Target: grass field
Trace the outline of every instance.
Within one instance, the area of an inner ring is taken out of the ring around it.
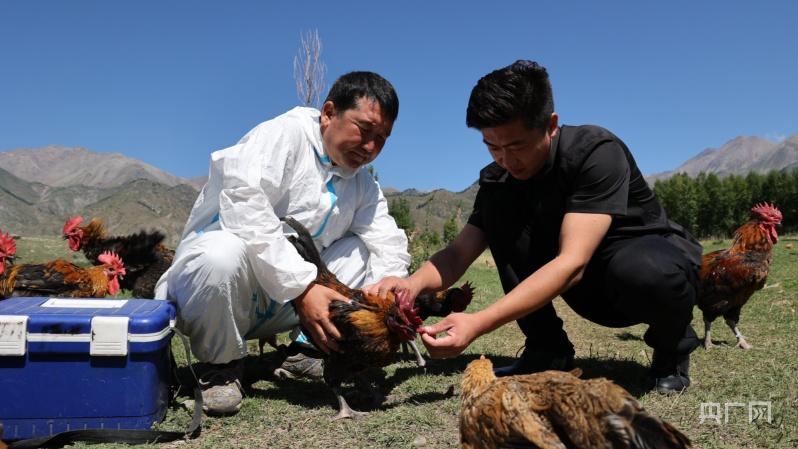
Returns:
[[[748,352],[734,347],[735,339],[722,321],[715,321],[713,338],[727,344],[709,351],[700,348],[693,354],[691,372],[694,385],[684,394],[669,397],[647,392],[645,377],[652,351],[641,340],[645,325],[619,329],[601,328],[578,317],[559,299],[555,304],[576,347],[576,364],[584,370],[584,377],[609,377],[632,392],[648,410],[675,424],[692,439],[696,448],[798,448],[798,294],[798,247],[797,238],[787,236],[778,244],[767,287],[756,294],[743,310],[740,328],[754,348]],[[484,353],[498,366],[510,362],[524,340],[515,325],[509,325],[479,339],[459,358],[430,362],[425,373],[410,361],[392,365],[374,378],[387,400],[362,420],[330,422],[335,399],[323,383],[301,380],[276,381],[270,374],[278,361],[274,350],[259,357],[253,341],[247,362],[247,396],[240,414],[225,418],[205,418],[201,437],[192,441],[140,447],[215,448],[459,448],[457,421],[459,398],[450,388],[458,384],[466,363]],[[481,309],[503,293],[490,259],[483,257],[464,276],[478,287],[472,308]],[[18,243],[23,263],[47,258],[48,254],[66,255],[64,241],[22,238]],[[166,420],[159,428],[178,431],[187,425],[190,413],[179,405],[169,409]],[[763,418],[751,423],[747,411],[752,402],[770,403],[772,421]],[[702,403],[717,404],[721,412],[720,425],[710,418],[701,422]],[[180,345],[173,345],[182,363],[180,377],[189,379]],[[696,308],[693,324],[700,336],[704,334],[700,313]],[[729,241],[704,242],[706,251],[726,246]],[[121,448],[127,445],[77,445],[73,447]],[[355,396],[352,406],[361,407],[366,403]]]

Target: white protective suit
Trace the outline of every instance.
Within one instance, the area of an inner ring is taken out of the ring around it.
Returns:
[[[366,169],[353,170],[333,165],[324,150],[319,123],[320,111],[310,108],[297,107],[286,113],[255,127],[234,146],[212,153],[209,176],[192,209],[172,265],[156,285],[155,298],[174,300],[178,309],[178,328],[190,338],[193,352],[202,362],[225,363],[247,355],[246,339],[265,337],[297,327],[298,318],[289,302],[303,293],[316,276],[316,267],[302,259],[283,233],[293,231],[279,219],[290,215],[308,228],[328,267],[342,282],[356,288],[388,276],[406,276],[410,258],[405,235],[388,213],[387,203],[377,183]]]

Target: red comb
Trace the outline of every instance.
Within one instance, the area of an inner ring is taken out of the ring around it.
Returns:
[[[63,234],[66,234],[73,230],[73,229],[81,224],[83,220],[82,216],[73,216],[68,219],[64,225],[63,230]]]
[[[4,255],[6,257],[13,257],[16,253],[16,245],[15,241],[8,232],[4,233],[0,233],[0,250]]]
[[[122,259],[115,253],[110,251],[106,251],[98,256],[98,260],[104,264],[110,265],[114,267],[120,275],[124,275],[125,273],[124,265]]]
[[[772,203],[762,202],[763,203],[758,203],[753,207],[751,208],[751,212],[757,215],[764,217],[772,218],[781,221],[782,217],[781,211],[774,205]]]

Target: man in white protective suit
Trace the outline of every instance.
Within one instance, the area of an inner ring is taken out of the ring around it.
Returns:
[[[304,261],[284,235],[282,217],[291,216],[309,229],[324,261],[342,282],[356,289],[389,276],[406,276],[410,260],[405,233],[396,226],[377,182],[364,167],[378,156],[390,134],[398,112],[398,98],[390,82],[373,72],[351,72],[340,77],[333,85],[321,109],[297,107],[252,129],[236,145],[212,153],[208,181],[198,196],[189,217],[172,265],[157,283],[156,298],[174,301],[178,312],[177,328],[190,338],[192,353],[210,368],[199,377],[207,414],[233,414],[241,408],[242,397],[243,360],[247,354],[247,339],[266,338],[292,329],[297,342],[307,338],[296,330],[301,323],[318,349],[327,353],[338,348],[335,341],[341,336],[328,317],[329,302],[348,299],[323,285],[312,284],[317,272],[315,265]],[[283,367],[299,366],[320,368],[320,361],[307,359]]]

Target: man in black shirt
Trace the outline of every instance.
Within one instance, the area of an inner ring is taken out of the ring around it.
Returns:
[[[413,297],[424,290],[439,290],[453,284],[488,246],[492,252],[506,295],[480,312],[453,314],[433,326],[426,327],[422,339],[433,357],[452,357],[462,352],[475,338],[515,319],[526,337],[525,352],[512,366],[496,369],[497,375],[522,374],[550,369],[571,369],[574,351],[551,302],[559,294],[572,309],[590,321],[613,328],[642,323],[650,325],[643,339],[654,349],[651,372],[657,392],[679,392],[689,386],[689,353],[700,344],[690,324],[695,300],[701,247],[683,228],[667,219],[666,214],[643,178],[627,146],[609,131],[595,126],[558,126],[558,115],[554,112],[551,88],[546,70],[532,61],[518,61],[481,78],[472,91],[467,112],[467,125],[480,131],[494,161],[480,172],[479,189],[471,218],[456,239],[407,279],[388,278],[366,289],[376,294],[403,290]]]

